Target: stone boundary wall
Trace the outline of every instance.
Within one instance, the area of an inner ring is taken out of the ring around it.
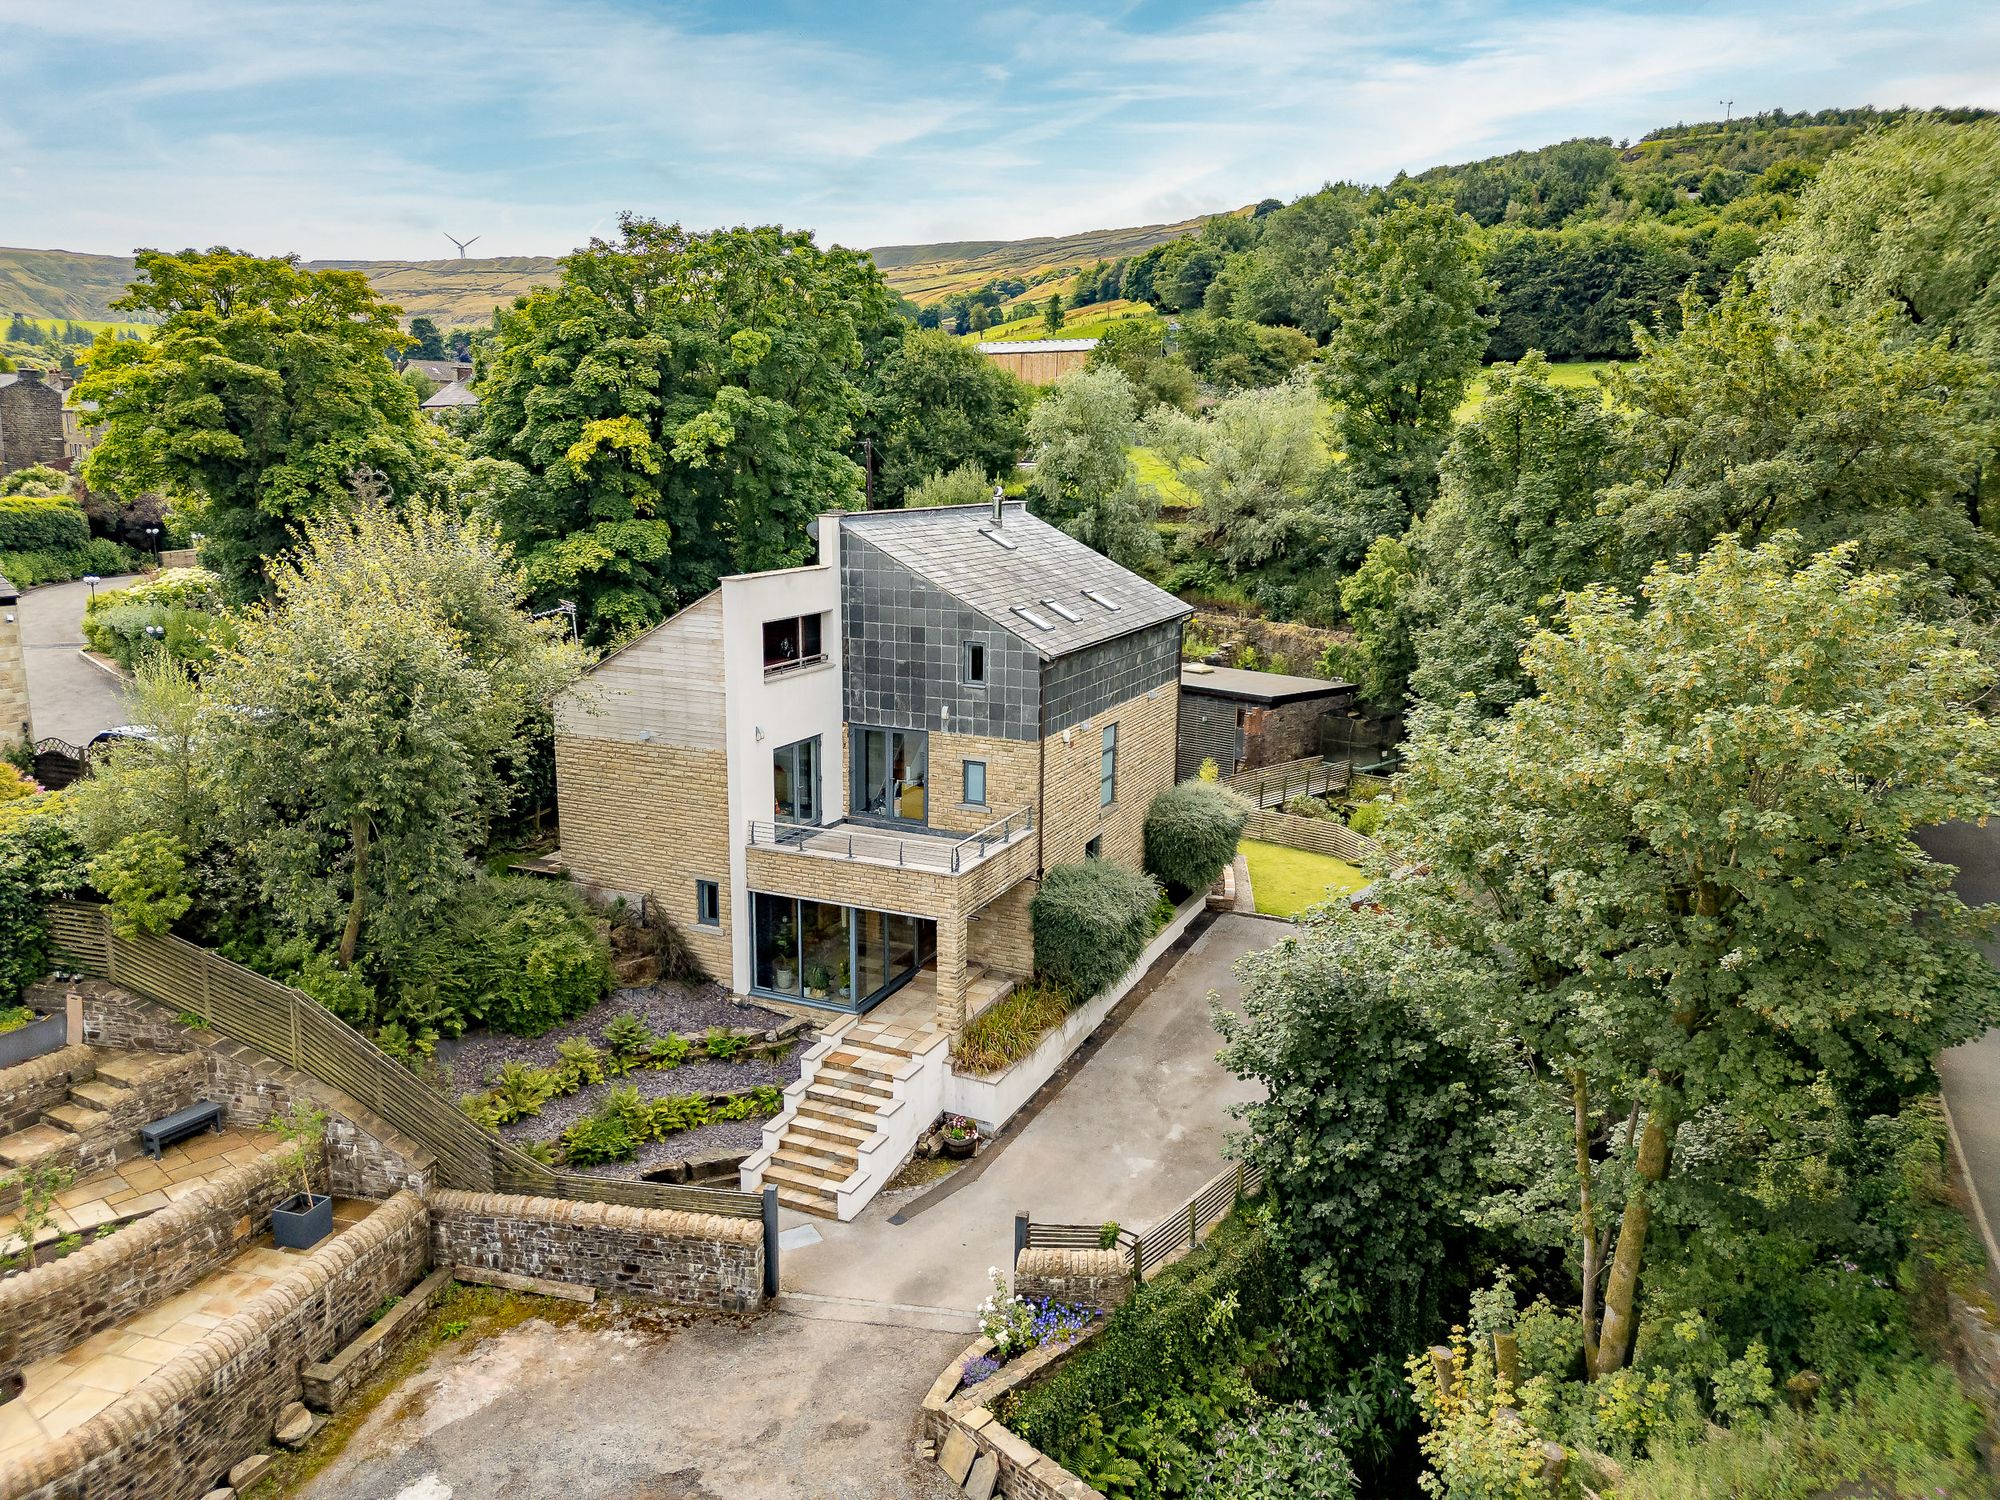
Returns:
[[[29,989],[26,1002],[38,1010],[61,1010],[68,992],[81,996],[85,1039],[99,1046],[145,1051],[201,1054],[203,1075],[198,1097],[224,1104],[229,1126],[245,1130],[258,1129],[300,1097],[327,1113],[326,1143],[331,1192],[335,1195],[380,1199],[406,1188],[422,1196],[434,1182],[435,1159],[422,1145],[399,1132],[360,1101],[275,1060],[247,1044],[232,1041],[215,1032],[182,1024],[171,1011],[105,980],[87,979],[70,982],[50,982]]]
[[[0,1137],[33,1125],[45,1110],[65,1102],[70,1084],[93,1077],[96,1056],[88,1046],[71,1045],[0,1070]]]
[[[296,1269],[112,1406],[0,1474],[0,1500],[195,1500],[220,1484],[230,1467],[269,1445],[278,1413],[302,1395],[301,1371],[354,1335],[386,1297],[403,1291],[422,1273],[428,1253],[429,1223],[424,1203],[412,1193],[402,1192],[298,1262]]]
[[[939,1376],[924,1399],[920,1419],[925,1436],[935,1444],[938,1465],[950,1481],[978,1493],[982,1482],[986,1494],[1002,1493],[1010,1500],[1101,1500],[1098,1491],[1004,1426],[989,1409],[1006,1394],[1048,1378],[1060,1363],[1088,1343],[1104,1327],[1100,1322],[1070,1343],[1045,1345],[1007,1363],[991,1379],[960,1392],[961,1368],[967,1359],[991,1353],[992,1341],[981,1338],[957,1355]]]
[[[1245,830],[1245,837],[1329,856],[1354,864],[1364,865],[1382,854],[1382,846],[1331,819],[1303,817],[1267,809],[1261,809],[1253,813]]]
[[[197,548],[165,549],[158,554],[158,564],[161,569],[184,568],[191,568],[200,566]]]
[[[1190,622],[1191,632],[1218,645],[1254,646],[1267,664],[1275,657],[1283,657],[1288,673],[1305,676],[1317,675],[1317,665],[1330,646],[1348,646],[1354,641],[1351,630],[1329,629],[1292,622],[1281,622],[1215,610],[1197,609]],[[1217,664],[1234,665],[1235,653],[1230,653]]]
[[[655,1298],[679,1304],[741,1311],[758,1307],[763,1299],[763,1235],[761,1221],[602,1203],[441,1189],[431,1195],[434,1259],[440,1267],[461,1266],[594,1288],[607,1293]]]
[[[1018,1255],[1014,1270],[1014,1290],[1017,1296],[1077,1307],[1088,1307],[1104,1315],[1130,1298],[1135,1287],[1131,1259],[1123,1250],[1087,1250],[1028,1247]]]
[[[83,1177],[138,1154],[139,1127],[189,1106],[200,1093],[203,1071],[197,1057],[168,1061],[131,1088],[131,1096],[107,1111],[107,1120],[71,1137],[37,1159],[37,1165],[71,1170]],[[19,1202],[18,1188],[0,1187],[0,1210]]]
[[[0,1379],[42,1358],[60,1354],[94,1334],[171,1298],[235,1257],[265,1227],[271,1207],[290,1192],[277,1149],[254,1161],[232,1169],[172,1204],[61,1259],[0,1282]]]

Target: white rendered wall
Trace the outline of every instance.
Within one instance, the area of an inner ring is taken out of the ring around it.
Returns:
[[[836,821],[845,811],[843,699],[838,554],[839,526],[822,521],[820,560],[809,566],[723,578],[723,665],[731,843],[731,882],[739,918],[733,925],[734,969],[731,988],[740,995],[750,990],[753,922],[747,890],[746,846],[750,821],[771,822],[774,802],[773,750],[817,734],[821,739],[820,810],[822,822]],[[766,680],[763,663],[762,626],[767,620],[822,612],[824,662],[790,670]]]

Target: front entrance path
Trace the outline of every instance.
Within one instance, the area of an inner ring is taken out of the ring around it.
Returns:
[[[34,588],[21,596],[18,605],[33,729],[36,739],[56,738],[81,746],[98,733],[126,722],[123,684],[79,655],[84,643],[81,620],[92,589],[86,583],[74,582]],[[100,592],[140,581],[138,574],[105,579],[95,586]]]
[[[1014,1215],[1020,1208],[1043,1220],[1144,1228],[1221,1170],[1230,1106],[1258,1092],[1222,1069],[1207,1000],[1211,989],[1234,1007],[1238,993],[1233,966],[1243,954],[1274,945],[1290,927],[1252,917],[1221,914],[1114,1025],[1108,1038],[1102,1033],[1051,1100],[987,1156],[923,1196],[884,1195],[845,1225],[788,1213],[780,1219],[786,1229],[810,1227],[820,1241],[782,1253],[782,1284],[796,1311],[811,1313],[814,1297],[968,1312],[992,1290],[986,1268],[1010,1265]]]

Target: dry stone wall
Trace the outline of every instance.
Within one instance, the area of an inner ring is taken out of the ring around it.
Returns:
[[[1107,1313],[1130,1298],[1135,1287],[1131,1260],[1123,1250],[1082,1250],[1029,1247],[1018,1256],[1013,1276],[1016,1296]]]
[[[0,1380],[36,1361],[63,1352],[92,1335],[173,1297],[238,1255],[265,1226],[272,1205],[290,1192],[276,1150],[210,1181],[173,1204],[63,1258],[0,1283]]]
[[[746,1311],[759,1305],[763,1294],[763,1242],[761,1221],[618,1205],[443,1189],[432,1195],[434,1257],[440,1267],[460,1266],[595,1288],[606,1293],[654,1298],[684,1305]]]
[[[404,1191],[300,1261],[286,1278],[250,1300],[241,1311],[110,1407],[0,1474],[0,1500],[196,1500],[219,1484],[232,1465],[268,1445],[278,1413],[301,1396],[303,1369],[353,1337],[388,1296],[404,1291],[422,1274],[428,1253],[430,1223],[422,1200]]]
[[[70,1084],[90,1078],[94,1070],[94,1054],[88,1046],[70,1045],[0,1071],[0,1137],[34,1125],[44,1111],[65,1102]]]

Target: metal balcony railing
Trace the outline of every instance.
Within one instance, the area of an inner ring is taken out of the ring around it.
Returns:
[[[960,874],[1033,830],[1032,809],[1025,807],[1010,812],[971,834],[957,837],[940,833],[907,833],[844,821],[830,825],[802,825],[753,820],[749,825],[748,842],[751,847],[770,847],[826,857]]]

